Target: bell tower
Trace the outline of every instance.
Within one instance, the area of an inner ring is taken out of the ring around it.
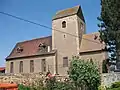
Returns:
[[[63,75],[67,73],[66,71],[67,71],[69,64],[69,59],[71,59],[73,55],[74,56],[78,55],[80,50],[80,45],[82,37],[82,33],[83,35],[86,31],[85,28],[86,28],[84,17],[80,6],[75,6],[75,7],[63,10],[57,12],[55,16],[53,17],[52,22],[52,47],[53,51],[55,48],[57,51],[57,63],[58,73],[63,74]]]

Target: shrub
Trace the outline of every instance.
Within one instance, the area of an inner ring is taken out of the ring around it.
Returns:
[[[21,84],[18,86],[18,90],[30,90],[30,88]]]
[[[106,90],[106,87],[104,85],[100,85],[98,88],[98,90]]]
[[[112,88],[119,88],[120,86],[120,82],[116,82],[112,84],[111,87]]]
[[[118,88],[106,89],[109,90],[120,90],[120,87]]]
[[[89,61],[79,59],[79,57],[73,57],[71,61],[69,71],[68,70],[69,77],[72,81],[72,83],[73,81],[76,88],[76,90],[80,90],[78,88],[83,86],[83,85],[89,89],[87,90],[97,90],[100,83],[100,76],[99,71],[97,67],[94,63],[92,63]]]

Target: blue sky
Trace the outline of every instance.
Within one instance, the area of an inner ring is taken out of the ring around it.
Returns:
[[[98,31],[98,27],[97,26],[98,23],[97,16],[101,15],[100,14],[100,0],[0,0],[0,11],[4,12],[17,16],[21,17],[25,19],[31,20],[35,22],[40,23],[44,25],[51,27],[52,18],[58,10],[60,10],[72,7],[77,5],[81,5],[83,12],[85,18],[86,24],[87,33],[90,33]],[[6,58],[14,47],[17,42],[31,39],[40,37],[45,36],[51,35],[51,30],[38,26],[25,22],[15,19],[11,17],[0,14],[0,66],[5,66],[5,56]]]

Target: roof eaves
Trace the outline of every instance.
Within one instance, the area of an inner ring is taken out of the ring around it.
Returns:
[[[95,52],[104,51],[108,51],[104,49],[95,49],[97,50],[92,50],[80,51],[80,55],[82,53],[86,53]]]
[[[70,16],[76,15],[78,13],[74,13],[74,14],[67,15],[59,17],[54,17],[53,16],[52,21],[57,19],[64,18]]]
[[[23,58],[31,57],[40,56],[48,55],[52,55],[56,53],[56,50],[52,50],[51,52],[40,53],[38,54],[26,56],[21,56],[11,57],[7,57],[6,60],[7,61],[14,59]]]

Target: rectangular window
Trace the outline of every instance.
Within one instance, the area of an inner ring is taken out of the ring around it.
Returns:
[[[68,57],[63,57],[63,67],[68,67]]]
[[[22,73],[23,71],[23,61],[20,61],[19,68],[19,72]]]
[[[33,73],[34,71],[34,61],[32,60],[30,60],[30,72]]]
[[[44,59],[42,59],[41,64],[42,72],[46,72],[46,60]]]
[[[83,23],[81,21],[81,30],[83,30]]]
[[[14,70],[14,63],[12,61],[10,64],[10,73],[13,73],[14,72],[13,68]]]

